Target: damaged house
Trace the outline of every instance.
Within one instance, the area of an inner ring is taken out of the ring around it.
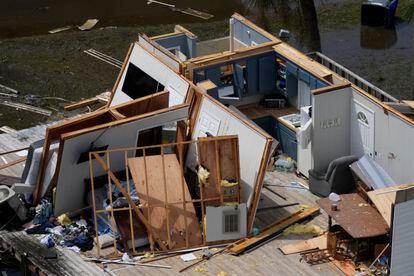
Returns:
[[[272,247],[271,243],[258,248],[263,243],[272,241],[290,226],[317,215],[320,207],[324,212],[314,219],[325,228],[324,233],[310,241],[289,244],[289,240],[276,241],[281,250],[278,256],[265,256],[268,267],[259,268],[256,272],[264,274],[276,271],[286,274],[303,272],[308,275],[319,275],[317,264],[329,275],[341,271],[349,275],[349,269],[356,273],[356,262],[374,262],[366,268],[380,267],[384,271],[401,274],[413,268],[404,261],[407,245],[403,241],[412,200],[411,186],[397,186],[414,180],[409,139],[414,136],[413,105],[410,101],[401,102],[319,53],[307,56],[257,26],[239,14],[234,14],[229,21],[229,36],[199,42],[196,35],[178,25],[172,33],[151,37],[141,34],[131,46],[107,104],[104,108],[48,126],[42,141],[31,144],[21,181],[14,186],[17,193],[23,193],[35,206],[48,196],[53,207],[52,217],[87,215],[91,233],[95,232],[92,260],[102,262],[102,258],[118,256],[120,251],[137,257],[149,252],[162,255],[225,245],[218,253],[227,252],[237,255],[259,248],[252,253],[258,259]],[[4,233],[2,241],[21,258],[23,247],[12,241],[29,239],[25,233]],[[32,270],[53,275],[54,271],[40,255],[30,258]],[[225,264],[245,274],[249,269],[240,256],[233,265],[218,257],[211,261],[219,266]],[[100,269],[81,259],[81,268],[93,274]],[[302,253],[305,264],[293,259],[293,253]],[[202,262],[215,255],[210,252],[202,254]],[[65,266],[68,258],[63,256],[59,264]],[[109,234],[109,248],[102,236]],[[135,272],[154,273],[158,271],[144,270]],[[327,266],[332,261],[336,267]],[[299,208],[295,205],[311,205]]]

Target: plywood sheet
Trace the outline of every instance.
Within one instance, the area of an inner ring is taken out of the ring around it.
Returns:
[[[391,220],[392,206],[395,202],[396,196],[396,192],[384,193],[379,193],[378,195],[378,190],[374,190],[367,193],[369,198],[373,203],[386,222],[389,227],[391,224]]]
[[[184,181],[184,193],[186,201],[192,200],[184,179],[182,177],[180,165],[175,154],[164,154],[164,163],[161,155],[156,155],[144,157],[130,158],[128,164],[135,183],[137,193],[143,205],[155,205],[164,204],[166,198],[169,203],[183,202],[182,181]],[[184,205],[181,203],[167,207],[151,207],[143,211],[149,222],[154,232],[158,233],[161,240],[168,242],[168,228],[170,232],[171,248],[177,249],[192,246],[202,245],[202,237],[194,206],[192,203],[186,203],[184,211]],[[186,242],[186,231],[188,231],[188,245]],[[165,179],[164,174],[163,163],[165,168]]]
[[[320,249],[322,250],[327,248],[327,234],[323,234],[323,235],[310,239],[290,244],[280,247],[280,250],[286,255],[298,253],[309,250],[316,249]]]
[[[229,139],[223,139],[199,138],[199,143],[197,144],[198,152],[198,158],[199,164],[209,171],[210,173],[207,183],[203,187],[203,199],[221,197],[221,188],[220,186],[221,180],[226,180],[240,183],[239,161],[238,150],[238,140],[237,136],[229,136]],[[205,206],[219,206],[220,200],[216,201],[210,201],[206,202]],[[240,202],[240,191],[237,196],[238,200],[236,201]]]

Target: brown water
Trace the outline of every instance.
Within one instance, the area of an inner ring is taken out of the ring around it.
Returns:
[[[97,27],[102,26],[115,26],[150,25],[172,23],[179,23],[200,22],[204,20],[199,18],[177,12],[173,12],[167,7],[153,3],[147,6],[147,1],[143,0],[33,0],[0,0],[0,38],[11,37],[15,37],[47,33],[48,30],[68,25],[80,25],[86,20],[92,18],[96,18],[100,20]],[[209,13],[215,16],[212,20],[217,20],[229,17],[235,11],[241,11],[243,7],[240,1],[234,0],[217,0],[201,1],[179,0],[167,0],[162,2],[164,2],[176,5],[177,8],[191,8]]]

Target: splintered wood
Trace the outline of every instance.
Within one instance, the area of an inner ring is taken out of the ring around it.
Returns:
[[[204,198],[213,198],[218,197],[220,200],[206,202],[206,206],[219,206],[226,202],[235,202],[240,203],[240,176],[239,159],[238,140],[237,136],[232,136],[224,140],[213,140],[210,138],[199,138],[199,143],[197,144],[198,152],[198,159],[199,165],[208,170],[209,176],[205,184],[204,182],[201,187]],[[232,187],[224,187],[223,181],[227,180],[228,182],[237,183]],[[230,190],[231,188],[234,189],[230,192],[226,192],[226,190]]]
[[[186,210],[184,210],[182,202],[183,198],[182,190],[180,189],[182,181],[184,181],[184,188],[185,198],[190,200],[191,198],[186,182],[182,177],[180,165],[175,154],[147,156],[129,159],[128,164],[135,184],[136,190],[143,205],[148,206],[148,211],[144,211],[144,214],[147,218],[153,231],[159,234],[160,239],[168,243],[170,249],[174,249],[197,246],[203,243],[200,229],[196,215],[194,206],[192,202],[185,203]],[[186,244],[186,234],[187,230],[189,239]],[[150,206],[157,204],[154,208]]]

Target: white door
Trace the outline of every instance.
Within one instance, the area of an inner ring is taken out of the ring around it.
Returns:
[[[362,104],[355,100],[354,100],[352,105],[351,116],[351,153],[356,156],[361,157],[364,153],[374,159],[374,130],[375,132],[374,112]]]

